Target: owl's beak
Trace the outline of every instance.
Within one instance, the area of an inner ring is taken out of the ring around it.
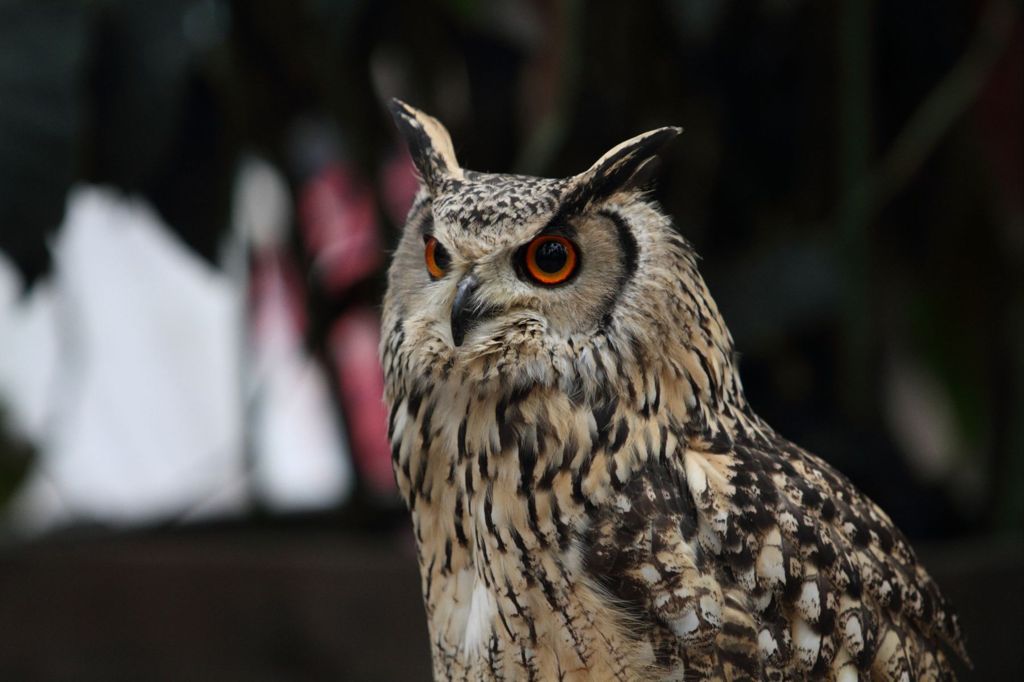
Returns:
[[[451,329],[454,346],[461,346],[467,332],[480,320],[486,316],[486,312],[475,298],[475,294],[479,286],[479,282],[475,274],[470,272],[458,283],[451,311]]]

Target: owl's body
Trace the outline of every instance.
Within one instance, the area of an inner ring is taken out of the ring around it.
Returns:
[[[413,516],[436,679],[837,679],[946,679],[952,676],[944,647],[964,655],[958,627],[939,591],[886,515],[826,463],[786,441],[755,415],[743,397],[731,337],[698,272],[694,251],[636,185],[637,172],[675,129],[654,131],[619,145],[579,177],[555,180],[475,173],[459,169],[443,126],[422,113],[396,102],[395,115],[407,137],[423,182],[390,271],[382,346],[396,477]]]

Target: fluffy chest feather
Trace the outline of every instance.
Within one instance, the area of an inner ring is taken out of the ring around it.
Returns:
[[[423,395],[402,397],[391,414],[398,482],[411,508],[418,545],[423,588],[434,653],[435,674],[442,678],[488,676],[496,672],[529,679],[586,678],[633,679],[654,662],[651,648],[629,631],[622,611],[611,606],[605,592],[585,570],[580,540],[587,531],[589,498],[607,482],[608,463],[584,468],[583,463],[598,441],[609,437],[610,426],[596,423],[593,414],[552,391],[539,389],[501,398],[475,400],[441,385]]]

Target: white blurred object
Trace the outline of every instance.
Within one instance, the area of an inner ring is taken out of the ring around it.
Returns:
[[[352,466],[322,368],[308,354],[303,346],[304,315],[300,279],[283,249],[287,235],[290,200],[286,182],[274,167],[254,157],[242,164],[235,189],[234,228],[241,242],[251,242],[255,253],[249,278],[251,315],[246,381],[251,411],[250,447],[253,453],[254,490],[264,504],[280,512],[333,507],[353,488]]]
[[[889,363],[884,388],[886,414],[893,434],[908,457],[913,470],[926,480],[937,481],[947,477],[954,468],[958,456],[963,450],[962,440],[956,429],[956,417],[952,400],[939,380],[923,366],[905,354],[895,354]]]
[[[106,189],[84,186],[71,191],[65,220],[54,247],[52,298],[28,299],[39,311],[22,315],[22,320],[49,319],[50,323],[14,324],[4,333],[15,340],[9,364],[33,369],[6,373],[13,379],[0,386],[15,414],[27,414],[27,432],[41,451],[27,482],[13,502],[12,520],[24,530],[42,530],[56,524],[86,518],[115,523],[137,523],[172,517],[209,499],[220,499],[215,512],[239,511],[246,502],[238,484],[241,472],[241,412],[238,375],[236,312],[239,299],[227,278],[202,262],[174,238],[147,204]],[[46,395],[43,407],[32,396]],[[238,490],[225,500],[222,490]]]
[[[287,183],[275,167],[260,158],[249,156],[241,163],[234,187],[232,220],[234,233],[244,243],[251,244],[254,249],[259,250],[281,246],[287,238],[291,213],[291,198]]]
[[[248,508],[254,493],[277,510],[304,510],[337,504],[352,485],[352,471],[331,406],[328,388],[321,370],[303,351],[283,284],[272,277],[263,297],[256,297],[255,324],[249,339],[244,306],[249,281],[243,265],[234,277],[209,266],[178,241],[146,203],[109,189],[84,186],[70,192],[65,220],[54,245],[54,276],[22,297],[16,271],[0,256],[0,397],[13,428],[40,452],[24,485],[10,504],[8,522],[23,532],[39,532],[63,524],[88,520],[121,525],[235,515]],[[269,253],[286,238],[290,203],[286,185],[276,170],[264,162],[250,161],[241,168],[236,194],[235,245],[253,242]]]
[[[339,502],[351,489],[353,475],[351,462],[342,444],[339,426],[335,419],[327,383],[320,366],[304,353],[299,337],[288,333],[290,320],[283,291],[279,297],[272,294],[260,303],[262,315],[253,333],[251,375],[253,396],[251,446],[254,452],[255,488],[261,500],[273,509],[285,511],[331,507]]]
[[[885,413],[891,430],[913,471],[926,482],[944,484],[965,514],[982,514],[987,501],[987,491],[984,468],[977,465],[980,459],[977,441],[973,443],[960,428],[953,396],[935,373],[905,352],[895,351],[889,357],[883,388]]]

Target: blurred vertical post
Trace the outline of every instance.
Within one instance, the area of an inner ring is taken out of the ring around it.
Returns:
[[[843,299],[841,399],[847,412],[856,415],[863,414],[868,398],[870,319],[868,281],[868,232],[870,213],[867,179],[870,156],[871,125],[870,118],[870,26],[873,3],[862,0],[842,0],[839,5],[838,20],[839,112],[839,148],[838,152],[839,210],[837,218],[840,251],[838,262],[843,264]]]

